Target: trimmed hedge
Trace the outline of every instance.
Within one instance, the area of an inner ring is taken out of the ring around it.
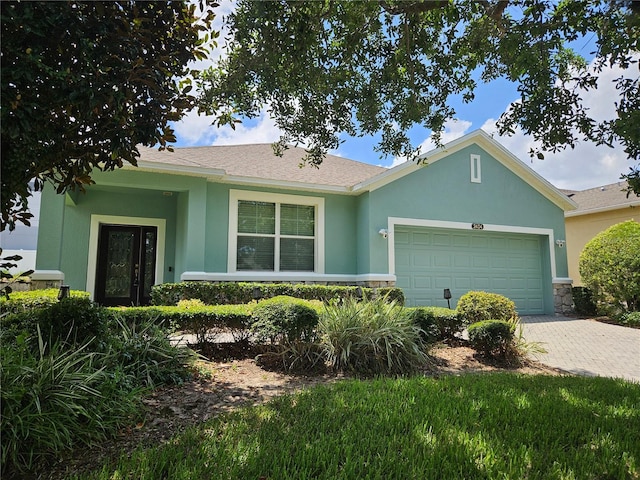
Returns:
[[[388,287],[374,289],[354,286],[334,286],[280,283],[235,283],[231,282],[223,283],[202,282],[190,281],[192,282],[168,283],[154,286],[151,293],[152,303],[156,305],[175,306],[180,300],[189,299],[198,299],[209,305],[232,305],[249,303],[255,300],[271,298],[277,296],[286,296],[309,300],[315,300],[328,301],[334,299],[359,298],[370,299],[386,296],[390,301],[394,300],[403,306],[404,302],[404,295],[401,289]]]
[[[44,341],[49,345],[59,343],[64,346],[73,346],[87,343],[93,340],[100,342],[105,342],[108,335],[109,322],[113,319],[108,310],[92,302],[88,297],[79,296],[66,298],[61,301],[55,300],[55,303],[48,303],[48,298],[44,297],[45,302],[40,302],[36,299],[30,298],[31,302],[27,310],[18,308],[18,313],[11,313],[3,317],[0,321],[3,337],[10,341],[25,333],[33,342],[38,336],[38,327]]]
[[[423,340],[428,343],[432,343],[438,341],[453,339],[458,333],[462,332],[463,328],[462,320],[457,311],[442,307],[412,307],[407,310],[410,310],[414,321],[423,331]]]
[[[273,343],[284,344],[299,341],[314,341],[315,333],[319,318],[318,311],[309,305],[309,301],[287,296],[278,296],[259,302],[253,310],[250,330],[257,335],[258,341],[264,341],[268,339]]]
[[[0,296],[0,307],[3,313],[17,313],[28,310],[46,307],[58,303],[58,289],[43,289],[21,292],[12,292],[7,300],[4,296]],[[70,298],[89,298],[89,293],[84,291],[74,290],[70,290]]]
[[[468,328],[469,340],[472,348],[488,356],[505,357],[514,339],[514,329],[512,324],[507,321],[499,320],[486,320],[471,324]]]
[[[499,294],[481,291],[470,291],[463,295],[459,300],[457,306],[457,311],[465,325],[486,320],[502,320],[506,321],[517,316],[517,312],[515,307],[515,303],[506,297]]]
[[[256,303],[241,305],[209,305],[184,308],[176,306],[128,307],[113,307],[109,309],[118,312],[121,318],[128,324],[141,321],[150,321],[175,331],[182,331],[196,335],[199,342],[203,342],[207,340],[210,331],[230,331],[247,329],[250,324],[251,315]]]

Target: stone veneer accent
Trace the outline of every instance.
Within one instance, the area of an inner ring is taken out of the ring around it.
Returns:
[[[30,290],[52,289],[51,288],[59,289],[62,284],[62,280],[31,280],[30,285]]]
[[[560,315],[574,312],[573,311],[572,283],[553,283],[554,309],[555,314]]]

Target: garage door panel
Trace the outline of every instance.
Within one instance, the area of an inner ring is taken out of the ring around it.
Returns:
[[[509,259],[504,257],[492,257],[491,260],[491,267],[495,269],[508,269],[509,267]]]
[[[505,290],[509,288],[509,279],[507,278],[502,277],[497,277],[492,279],[492,290]]]
[[[454,259],[454,266],[457,268],[467,269],[471,266],[472,260],[470,256],[465,254],[461,254],[459,255],[455,255],[453,261]]]
[[[420,276],[416,275],[417,276],[413,276],[413,279],[412,284],[414,288],[419,289],[430,289],[432,288],[431,277],[424,276]]]
[[[394,241],[397,246],[402,245],[407,245],[411,244],[410,240],[410,236],[409,232],[397,231],[395,232],[394,233]]]
[[[437,267],[450,267],[451,265],[451,258],[449,254],[445,254],[436,254],[433,256],[434,262],[434,266]]]
[[[451,277],[446,277],[440,276],[434,278],[434,287],[439,289],[450,288],[452,283],[452,281]]]
[[[471,290],[472,286],[472,279],[468,277],[460,277],[456,276],[453,280],[453,285],[455,290],[460,291],[467,291]]]
[[[447,234],[442,234],[434,233],[432,239],[433,237],[433,246],[440,247],[450,247],[451,245],[451,235]]]
[[[490,267],[491,261],[488,257],[479,256],[473,258],[473,266],[474,268],[483,269]]]
[[[544,286],[541,257],[542,253],[540,236],[480,231],[466,232],[442,229],[413,227],[396,227],[396,238],[407,239],[407,243],[395,242],[397,283],[405,292],[408,305],[422,305],[447,306],[443,296],[443,288],[450,288],[452,292],[452,308],[460,296],[470,290],[482,290],[500,293],[514,300],[520,314],[535,314],[544,313]]]
[[[421,233],[415,233],[415,232],[410,236],[411,242],[412,240],[413,245],[418,246],[422,245],[425,246],[431,246],[431,238],[429,234]]]
[[[470,245],[470,238],[466,235],[452,235],[453,241],[453,246],[456,247],[469,247]]]
[[[427,252],[416,251],[411,257],[410,264],[411,265],[418,268],[423,267],[427,267],[431,266],[431,255]]]

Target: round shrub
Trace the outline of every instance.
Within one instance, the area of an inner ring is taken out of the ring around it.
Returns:
[[[308,301],[286,296],[278,296],[259,302],[254,309],[250,322],[250,329],[256,336],[259,341],[269,340],[273,343],[287,343],[297,341],[312,341],[315,337],[315,330],[318,324],[319,317],[317,311],[311,307]]]
[[[597,235],[586,244],[580,256],[579,263],[579,268],[583,283],[592,291],[596,299],[608,303],[613,303],[630,311],[640,311],[640,223],[630,220],[613,226]]]
[[[486,320],[502,320],[506,321],[517,316],[517,312],[514,302],[504,296],[499,294],[481,291],[470,291],[462,296],[458,302],[456,310],[466,325]]]
[[[469,341],[473,349],[485,355],[489,356],[504,357],[509,349],[514,339],[514,331],[513,326],[510,322],[501,320],[486,320],[471,324],[468,328]]]
[[[462,332],[463,328],[462,320],[457,311],[442,307],[417,307],[409,309],[412,313],[412,317],[415,323],[419,326],[423,333],[421,334],[424,341],[430,343],[437,341],[454,339],[456,335]]]

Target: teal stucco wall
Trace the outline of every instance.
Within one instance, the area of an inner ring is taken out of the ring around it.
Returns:
[[[429,165],[371,192],[369,200],[368,211],[371,220],[367,236],[371,247],[364,270],[379,272],[388,272],[388,251],[386,242],[382,242],[377,230],[387,227],[388,217],[397,217],[466,223],[470,225],[474,223],[553,229],[555,238],[565,238],[563,210],[542,195],[530,185],[478,146],[473,145],[457,152],[446,158]],[[471,183],[470,178],[470,154],[481,155],[481,183]],[[566,249],[556,249],[556,276],[567,276]]]

